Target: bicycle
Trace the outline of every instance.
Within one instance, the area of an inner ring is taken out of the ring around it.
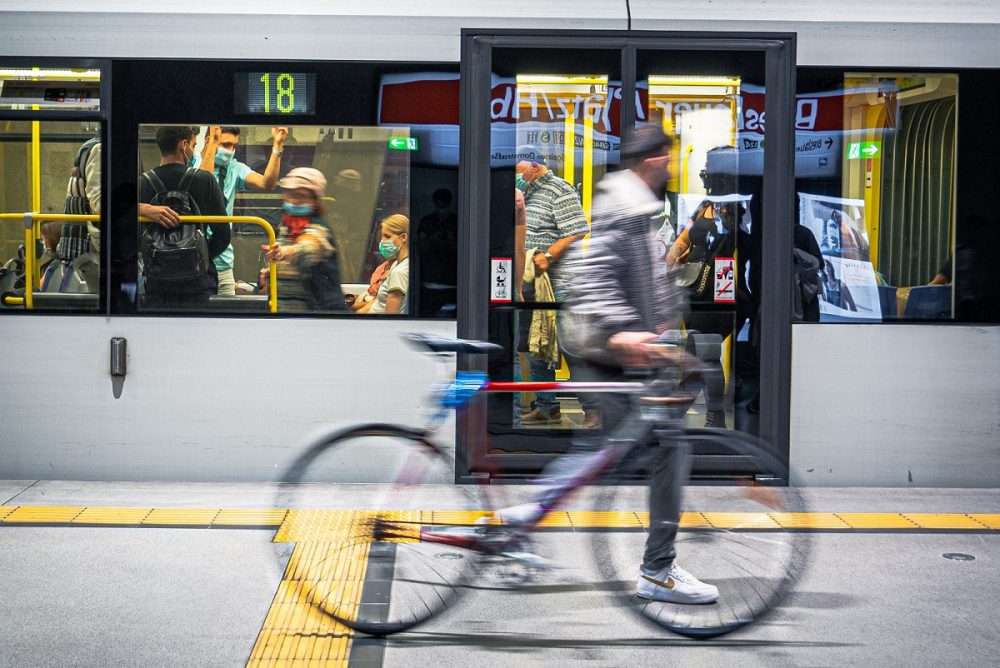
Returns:
[[[694,638],[719,636],[758,621],[780,604],[805,566],[809,545],[808,534],[796,530],[797,513],[806,510],[795,488],[774,489],[775,482],[787,480],[787,469],[765,443],[740,432],[683,427],[683,417],[698,395],[698,386],[689,382],[700,370],[695,359],[678,352],[676,342],[663,346],[673,361],[642,382],[584,383],[532,383],[491,381],[483,372],[459,372],[450,383],[431,387],[433,411],[422,429],[384,423],[318,431],[284,475],[277,504],[290,512],[280,532],[287,541],[309,541],[311,553],[286,566],[298,591],[318,612],[358,632],[382,636],[406,630],[430,619],[453,603],[466,587],[469,574],[497,568],[505,572],[508,585],[518,586],[534,572],[559,566],[533,552],[531,536],[542,530],[544,518],[519,526],[504,525],[491,514],[490,486],[455,484],[456,457],[450,448],[438,444],[434,436],[454,409],[464,408],[482,393],[557,390],[627,392],[635,395],[634,410],[596,454],[601,464],[574,482],[546,512],[553,512],[572,492],[595,483],[634,480],[633,452],[640,451],[658,457],[675,457],[673,490],[678,495],[690,472],[691,450],[728,454],[727,465],[742,464],[748,493],[740,512],[710,522],[704,515],[684,514],[675,544],[684,563],[697,564],[698,576],[720,587],[720,602],[710,605],[680,605],[640,599],[633,593],[638,556],[635,540],[642,514],[612,510],[622,487],[607,484],[596,489],[597,519],[634,516],[632,531],[595,532],[593,542],[601,572],[621,602],[657,626]],[[453,353],[492,354],[504,350],[497,344],[406,334],[410,343],[442,358]],[[359,507],[376,508],[372,511],[352,511]]]

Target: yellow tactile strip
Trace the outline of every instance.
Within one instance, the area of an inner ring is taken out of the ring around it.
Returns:
[[[337,513],[348,519],[339,535],[329,533],[330,541],[304,541],[296,544],[246,666],[310,665],[347,666],[353,632],[319,612],[312,603],[317,597],[330,602],[340,610],[357,608],[360,601],[367,563],[367,545],[357,543],[346,549],[339,548],[349,541],[356,517],[349,513]]]
[[[374,512],[315,510],[254,509],[49,506],[13,506],[0,506],[0,525],[134,526],[183,527],[270,527],[279,528],[275,541],[282,542],[329,540],[334,535],[340,535],[361,517],[370,517]],[[847,512],[772,513],[748,512],[686,512],[681,517],[681,528],[709,527],[737,529],[871,530],[1000,530],[1000,514],[978,513],[869,513]],[[539,526],[543,528],[591,529],[596,528],[635,529],[648,527],[648,513],[621,511],[560,511],[549,514]],[[378,516],[415,524],[470,524],[489,513],[479,511],[425,511],[379,511]]]

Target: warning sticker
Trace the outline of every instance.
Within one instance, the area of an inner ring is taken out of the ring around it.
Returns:
[[[715,260],[715,280],[714,301],[717,303],[735,303],[735,258],[717,257]]]

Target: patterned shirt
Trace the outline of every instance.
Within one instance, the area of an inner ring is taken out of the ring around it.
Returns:
[[[583,211],[579,195],[573,186],[550,171],[531,181],[525,190],[526,234],[526,248],[544,251],[561,238],[585,234],[590,230]],[[549,270],[550,277],[557,300],[562,300],[565,296],[565,287],[556,263]]]

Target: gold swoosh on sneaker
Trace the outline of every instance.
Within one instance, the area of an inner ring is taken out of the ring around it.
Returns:
[[[642,578],[649,582],[662,587],[669,589],[673,589],[675,585],[673,578],[669,578],[665,581],[660,581],[642,573]]]

